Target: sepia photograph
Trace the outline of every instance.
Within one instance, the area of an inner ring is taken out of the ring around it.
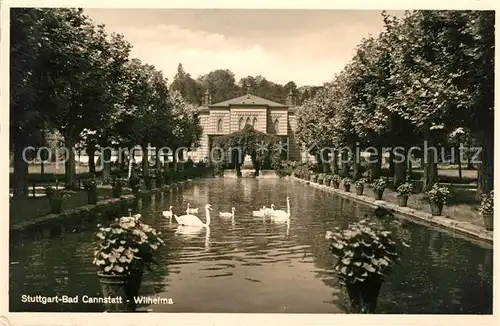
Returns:
[[[460,315],[493,315],[495,10],[288,9],[7,7],[9,44],[9,219],[8,312],[22,312],[312,314]]]

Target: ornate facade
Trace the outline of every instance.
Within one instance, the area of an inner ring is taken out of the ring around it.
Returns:
[[[249,94],[243,96],[218,103],[212,104],[210,94],[205,93],[203,105],[197,109],[203,130],[200,147],[191,154],[192,158],[196,161],[212,158],[210,144],[213,137],[219,136],[232,133],[241,129],[248,124],[253,126],[256,130],[280,137],[287,146],[287,159],[298,161],[301,157],[299,148],[295,140],[294,134],[296,129],[296,125],[295,108],[293,95],[289,94],[286,104],[282,104]]]

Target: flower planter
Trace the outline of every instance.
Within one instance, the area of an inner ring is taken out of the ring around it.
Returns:
[[[87,191],[88,204],[94,205],[96,204],[98,199],[98,195],[97,190],[89,190],[91,191]]]
[[[359,195],[363,195],[364,187],[365,186],[359,186],[357,187],[356,188],[356,194]]]
[[[136,310],[136,306],[134,297],[138,295],[142,280],[142,270],[133,274],[127,275],[109,275],[98,273],[101,288],[103,297],[122,298],[112,302],[104,303],[106,312],[132,312]]]
[[[63,199],[61,198],[50,198],[49,201],[51,213],[56,214],[57,214],[61,213],[62,209],[62,205]]]
[[[440,216],[442,215],[443,203],[432,201],[430,202],[431,214],[434,216]]]
[[[346,286],[347,292],[349,299],[350,308],[352,313],[374,313],[376,309],[379,294],[382,283],[380,280],[365,280],[367,281],[348,284]]]
[[[319,185],[323,185],[324,184],[324,180],[322,179],[318,179],[318,183]]]
[[[331,180],[325,180],[325,185],[329,187],[330,185],[331,187]]]
[[[332,182],[332,187],[333,185],[334,189],[339,189],[339,183],[337,182]]]
[[[376,200],[382,200],[382,198],[384,190],[380,190],[374,189],[373,192],[375,201]]]
[[[345,192],[350,192],[350,187],[352,186],[348,185],[344,185],[344,188]]]
[[[493,220],[493,216],[492,212],[491,214],[482,213],[484,223],[486,230],[491,231],[493,231],[493,224],[494,226]]]
[[[396,197],[398,198],[398,206],[402,207],[406,207],[407,205],[408,200],[408,196],[400,196]]]
[[[113,198],[120,198],[122,194],[123,191],[121,186],[116,186],[118,187],[113,187],[112,190],[112,194]]]

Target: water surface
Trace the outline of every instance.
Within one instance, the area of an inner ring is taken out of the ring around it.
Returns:
[[[269,313],[342,313],[346,311],[344,298],[332,267],[334,261],[324,237],[326,231],[336,226],[343,227],[367,212],[367,208],[350,201],[291,180],[218,178],[195,181],[182,190],[170,192],[143,205],[140,209],[145,221],[163,232],[167,244],[158,251],[159,266],[145,274],[141,294],[152,297],[172,298],[173,304],[151,305],[140,305],[140,309],[156,312]],[[492,313],[492,250],[425,227],[405,222],[397,233],[411,243],[411,248],[404,250],[402,260],[382,287],[378,309],[379,313],[446,314],[464,313],[473,314]],[[100,287],[92,263],[94,225],[49,239],[33,240],[11,245],[10,286],[10,311],[104,311],[100,304],[28,304],[20,302],[22,294],[37,295],[100,296]],[[213,207],[211,223],[208,233],[205,229],[189,234],[178,234],[178,224],[163,217],[160,213],[171,205],[179,216],[189,202],[194,207],[199,207],[201,220],[205,218],[204,205],[209,202]],[[292,217],[289,225],[251,217],[252,210],[275,203],[277,209],[286,209],[286,196],[290,197]],[[218,211],[229,211],[234,206],[236,210],[236,219],[218,217]]]

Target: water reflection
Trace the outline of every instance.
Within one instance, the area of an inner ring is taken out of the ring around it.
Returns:
[[[174,305],[140,306],[154,311],[189,312],[253,312],[336,313],[345,311],[344,298],[333,268],[334,260],[324,239],[325,232],[336,227],[343,227],[366,212],[367,208],[326,192],[288,180],[268,179],[219,179],[197,180],[180,190],[173,189],[155,199],[155,204],[143,205],[140,210],[144,221],[162,232],[166,245],[158,250],[159,265],[145,274],[141,294],[173,298]],[[404,249],[402,260],[382,288],[379,306],[380,313],[490,313],[492,309],[492,251],[420,226],[404,222],[395,231],[398,236],[411,242],[412,248]],[[10,264],[10,311],[103,311],[101,305],[46,305],[40,306],[21,304],[20,295],[30,293],[99,295],[100,289],[92,262],[94,227],[88,227],[50,239],[40,239],[12,245],[10,259],[18,264]],[[176,215],[182,215],[188,201],[195,207],[203,208],[207,203],[212,204],[215,212],[209,228],[180,227],[175,220],[163,217],[162,213],[171,205]],[[272,203],[286,209],[286,196],[290,197],[291,216],[289,221],[280,222],[252,216],[252,211]],[[218,211],[228,211],[233,205],[236,209],[235,218],[225,219],[218,216]]]
[[[205,250],[209,250],[210,238],[210,227],[187,226],[180,225],[179,225],[176,230],[175,234],[183,236],[185,240],[192,240],[198,238],[202,232],[205,234],[205,240],[204,244]]]

